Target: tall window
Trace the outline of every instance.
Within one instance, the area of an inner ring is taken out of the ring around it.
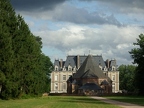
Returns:
[[[55,90],[58,90],[58,83],[55,83]]]
[[[58,81],[58,75],[55,75],[55,81]]]
[[[113,75],[112,78],[113,81],[115,81],[115,75]]]
[[[63,88],[65,91],[66,87],[66,83],[63,83]]]
[[[115,92],[115,85],[112,85],[112,91]]]
[[[66,80],[66,75],[63,75],[63,80]]]

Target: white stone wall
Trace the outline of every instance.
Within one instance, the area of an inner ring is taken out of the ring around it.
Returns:
[[[119,92],[119,71],[108,71],[108,76],[112,81],[112,92],[115,93]]]
[[[75,72],[71,71],[53,71],[51,74],[51,93],[67,93],[67,81],[70,76]]]

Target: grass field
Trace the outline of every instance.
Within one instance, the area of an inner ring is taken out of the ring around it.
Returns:
[[[144,106],[144,97],[140,96],[109,96],[111,97],[106,97],[106,98],[118,101],[130,103],[136,104]]]
[[[47,97],[38,98],[28,99],[12,100],[0,100],[0,108],[120,108],[120,107],[113,105],[105,103],[102,102],[85,96],[80,96],[82,97],[78,96],[49,96]]]

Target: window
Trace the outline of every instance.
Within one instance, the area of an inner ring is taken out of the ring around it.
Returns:
[[[113,81],[115,81],[115,75],[113,75],[112,78]]]
[[[55,81],[58,81],[58,75],[55,75]]]
[[[65,91],[66,87],[66,83],[63,83],[63,88]]]
[[[112,85],[112,91],[115,92],[115,85]]]
[[[55,83],[55,90],[58,90],[58,83]]]
[[[68,69],[68,71],[72,71],[72,68],[69,64]]]
[[[115,69],[116,68],[113,68],[113,72]]]
[[[70,66],[68,70],[71,71],[71,70]]]
[[[66,80],[66,75],[63,75],[63,80]]]

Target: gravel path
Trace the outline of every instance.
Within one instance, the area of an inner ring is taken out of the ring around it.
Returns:
[[[118,101],[112,100],[105,98],[96,96],[92,96],[91,98],[96,99],[102,101],[106,103],[108,103],[112,104],[117,105],[124,108],[144,108],[144,106],[136,105],[137,104],[132,104],[124,102],[120,102]]]

